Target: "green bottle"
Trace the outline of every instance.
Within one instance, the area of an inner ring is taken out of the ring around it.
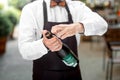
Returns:
[[[55,52],[57,53],[57,54],[62,60],[65,64],[66,65],[72,67],[76,67],[77,66],[79,61],[75,54],[73,52],[67,45],[63,43],[62,48],[61,50]],[[46,34],[46,36],[48,39],[52,38],[54,34],[52,34],[52,33],[48,31]]]

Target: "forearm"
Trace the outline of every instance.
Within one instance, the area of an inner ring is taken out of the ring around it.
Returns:
[[[40,58],[44,55],[47,54],[48,51],[44,45],[42,41],[42,39],[39,39],[41,40],[30,42],[25,42],[21,40],[19,40],[18,44],[19,42],[19,49],[21,54],[24,59],[30,60],[34,60]]]

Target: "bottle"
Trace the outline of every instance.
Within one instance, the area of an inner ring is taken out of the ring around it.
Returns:
[[[58,51],[56,51],[57,54],[62,60],[65,64],[66,65],[72,67],[76,67],[77,66],[79,61],[75,54],[73,52],[67,45],[63,43],[62,45],[62,49]],[[45,34],[48,39],[52,38],[54,34],[52,34],[52,33],[48,31],[46,34]]]

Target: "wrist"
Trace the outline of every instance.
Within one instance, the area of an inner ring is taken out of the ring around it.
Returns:
[[[76,33],[84,33],[84,27],[82,23],[77,22],[76,24],[75,22],[76,27],[75,25],[76,29]]]

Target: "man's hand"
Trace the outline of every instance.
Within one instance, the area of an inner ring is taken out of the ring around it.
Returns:
[[[59,51],[62,47],[62,43],[60,39],[59,39],[55,36],[52,37],[54,38],[48,39],[47,39],[45,35],[47,31],[48,30],[43,30],[43,42],[46,47],[53,52],[55,51]]]
[[[84,28],[82,24],[78,23],[74,23],[72,24],[62,24],[56,25],[52,27],[51,32],[53,33],[58,37],[62,39],[64,39],[71,36],[75,35],[77,33],[83,33],[84,32]]]

